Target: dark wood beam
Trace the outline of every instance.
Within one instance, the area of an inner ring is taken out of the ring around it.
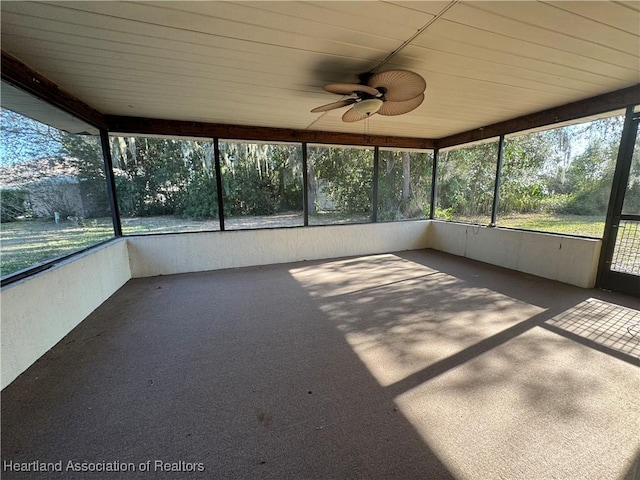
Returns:
[[[631,87],[600,95],[516,118],[434,140],[436,148],[444,148],[463,144],[546,126],[552,126],[557,123],[574,120],[625,108],[630,105],[640,104],[640,83]]]
[[[245,140],[279,142],[300,142],[330,144],[402,148],[433,149],[433,140],[420,138],[356,134],[280,128],[220,124],[183,121],[162,120],[147,118],[105,115],[105,119],[111,132],[148,135],[170,135],[226,139],[233,140]]]
[[[1,76],[2,80],[35,96],[79,118],[96,127],[105,129],[106,125],[103,114],[83,102],[61,88],[53,82],[44,77],[2,49],[1,56]]]

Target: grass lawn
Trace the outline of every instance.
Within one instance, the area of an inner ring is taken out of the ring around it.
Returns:
[[[31,220],[18,221],[2,224],[0,231],[0,246],[1,274],[4,276],[114,237],[110,218],[90,219],[81,225],[66,221],[56,225],[53,221]],[[499,217],[498,226],[518,228],[540,231],[588,236],[601,238],[604,228],[604,220],[598,217],[564,216],[534,214]],[[122,223],[124,235],[219,230],[219,223],[215,220],[198,221],[166,216],[161,217],[123,218]],[[270,217],[243,217],[229,218],[225,220],[226,229],[234,229],[294,226],[303,225],[301,212],[294,212]],[[362,222],[367,222],[367,218],[363,216],[349,216],[332,214],[325,214],[310,217],[310,225]],[[638,252],[640,246],[633,243],[627,250]]]
[[[518,228],[546,232],[565,234],[578,235],[602,238],[604,231],[605,222],[603,217],[582,216],[574,215],[527,214],[513,215],[499,216],[497,220],[497,227],[505,227]]]
[[[51,220],[34,219],[3,223],[0,228],[0,273],[4,276],[109,239],[114,236],[111,218],[99,218],[85,221],[81,225],[66,220],[58,224]],[[209,231],[216,231],[220,229],[218,220],[194,220],[168,216],[122,218],[121,222],[124,235]],[[226,229],[272,228],[276,227],[303,226],[302,211],[261,217],[230,217],[225,220]],[[326,224],[366,222],[367,218],[361,216],[357,217],[340,214],[319,214],[310,219],[311,224]]]
[[[0,233],[0,255],[1,264],[0,268],[2,276],[72,252],[113,237],[113,228],[110,219],[97,219],[89,221],[83,226],[67,221],[57,224],[53,221],[31,220],[2,223]]]

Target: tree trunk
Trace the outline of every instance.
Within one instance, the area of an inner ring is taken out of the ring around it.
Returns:
[[[315,170],[314,159],[310,157],[307,163],[308,171],[307,181],[308,185],[307,191],[308,197],[308,214],[312,215],[316,213],[316,202],[317,182]]]
[[[393,192],[393,189],[395,181],[394,169],[395,165],[395,152],[386,152],[385,158],[386,164],[386,177],[385,175],[387,192]]]
[[[402,185],[402,201],[408,200],[410,196],[410,186],[411,188],[410,179],[410,157],[408,152],[404,151],[402,154],[403,178]]]

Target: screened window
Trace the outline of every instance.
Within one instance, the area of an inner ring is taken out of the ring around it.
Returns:
[[[440,152],[437,179],[437,199],[435,213],[435,218],[479,224],[489,224],[491,220],[498,149],[498,142],[494,142],[453,149],[444,152]]]
[[[640,216],[640,131],[637,130],[627,186],[626,188],[622,211],[623,217],[618,222],[618,227],[616,231],[616,241],[611,266],[612,271],[624,272],[635,275],[640,275],[640,217],[624,217],[625,215]]]
[[[114,174],[123,234],[143,234],[219,230],[219,225],[214,148],[212,141],[188,140],[172,138],[131,136],[127,137],[110,137]]]
[[[379,149],[378,209],[378,221],[391,221],[413,219],[423,219],[429,217],[433,161],[433,154],[428,152]]]
[[[3,277],[77,251],[113,237],[114,231],[107,192],[102,151],[96,129],[12,87],[2,84],[0,180],[1,210],[0,250],[1,272]],[[20,106],[24,106],[26,111],[18,112]],[[45,123],[36,119],[50,121]]]
[[[626,193],[625,194],[622,213],[625,214],[629,214],[640,215],[640,130],[637,131],[629,176]]]
[[[370,222],[372,218],[373,148],[349,148],[329,146],[308,146],[308,182],[309,224],[316,225],[342,223],[357,223]]]
[[[297,226],[302,226],[304,222],[303,209],[302,149],[300,145],[220,141],[219,145],[220,149],[225,221],[225,229],[236,229]]]
[[[622,115],[512,137],[505,140],[504,159],[501,180],[498,225],[542,231],[599,237],[603,236],[605,220],[624,119]]]

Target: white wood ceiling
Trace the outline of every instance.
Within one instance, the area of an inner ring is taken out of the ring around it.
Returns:
[[[525,1],[333,2],[199,2],[114,2],[110,1],[24,2],[2,1],[1,6],[2,48],[102,113],[179,120],[359,133],[437,138],[627,87],[640,83],[640,1],[572,1],[550,2]],[[369,121],[350,124],[341,121],[342,109],[319,114],[309,113],[315,107],[342,98],[323,91],[321,85],[331,82],[357,82],[357,75],[375,68],[377,72],[397,68],[413,70],[427,79],[426,101],[415,111],[398,117],[373,116]]]

